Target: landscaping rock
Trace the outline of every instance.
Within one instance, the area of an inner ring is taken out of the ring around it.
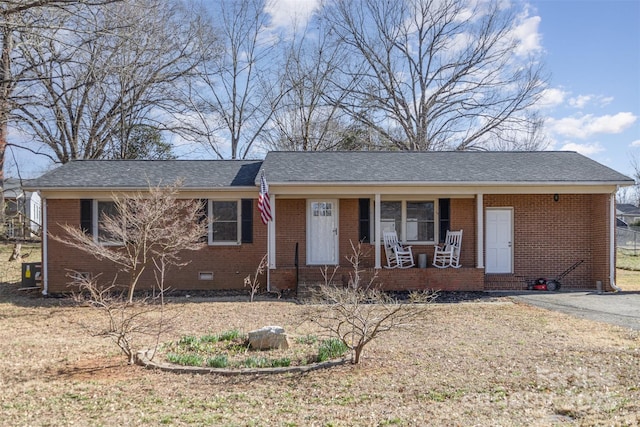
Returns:
[[[257,350],[284,349],[288,349],[289,347],[288,337],[283,328],[278,326],[266,326],[260,329],[248,332],[248,339],[250,348]]]

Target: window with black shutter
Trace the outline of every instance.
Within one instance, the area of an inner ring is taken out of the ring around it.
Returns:
[[[439,239],[440,243],[443,243],[445,239],[446,233],[450,228],[450,199],[439,199]]]
[[[359,199],[359,240],[362,242],[369,243],[371,242],[370,233],[370,199]]]
[[[93,199],[80,199],[80,226],[83,231],[86,235],[93,235]]]
[[[252,233],[253,229],[253,199],[241,199],[241,215],[242,219],[241,228],[241,243],[253,243]]]

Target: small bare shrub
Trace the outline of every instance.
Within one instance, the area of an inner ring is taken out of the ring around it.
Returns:
[[[436,293],[428,291],[411,293],[408,301],[400,301],[373,286],[378,274],[373,274],[371,278],[363,284],[363,274],[365,270],[361,268],[362,252],[361,242],[357,245],[352,244],[353,254],[347,257],[352,266],[348,287],[339,287],[331,285],[322,285],[316,295],[318,304],[311,306],[308,319],[341,340],[352,352],[352,364],[358,364],[365,346],[384,333],[401,328],[410,327],[427,318],[429,311],[427,305],[437,297]]]
[[[253,302],[255,296],[259,290],[260,287],[259,276],[263,275],[267,266],[267,253],[262,258],[256,269],[256,271],[252,280],[251,275],[249,275],[244,278],[244,287],[249,287],[250,291],[250,301]]]
[[[134,364],[136,352],[139,350],[137,342],[144,336],[155,338],[156,347],[160,340],[160,336],[172,329],[175,317],[167,317],[167,308],[163,298],[165,290],[160,286],[157,297],[147,297],[133,302],[129,302],[125,291],[119,290],[115,283],[104,286],[99,285],[97,279],[76,274],[75,280],[80,290],[73,295],[75,302],[98,310],[103,316],[102,323],[82,323],[82,327],[94,336],[101,336],[111,339],[126,356],[130,364]]]

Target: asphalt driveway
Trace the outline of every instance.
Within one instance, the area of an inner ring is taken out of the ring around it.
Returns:
[[[605,293],[599,294],[595,292],[531,292],[527,291],[515,293],[501,293],[518,301],[539,307],[560,312],[582,318],[640,330],[640,292],[629,292]]]

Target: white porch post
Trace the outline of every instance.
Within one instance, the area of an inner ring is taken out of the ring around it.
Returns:
[[[380,270],[381,266],[381,249],[380,245],[381,237],[381,210],[380,206],[381,204],[381,200],[380,193],[376,193],[374,200],[374,210],[375,214],[374,221],[375,257],[375,268]]]
[[[271,210],[272,220],[267,223],[268,230],[267,231],[268,258],[268,263],[269,269],[276,269],[276,198],[275,194],[270,194]]]
[[[42,199],[42,219],[41,217],[42,225],[41,233],[42,235],[42,257],[41,272],[42,282],[43,286],[42,295],[48,295],[48,227],[47,204],[46,197]]]
[[[476,196],[477,222],[476,226],[477,228],[477,240],[476,244],[477,254],[477,268],[484,268],[484,221],[483,198],[483,194],[479,192]]]

